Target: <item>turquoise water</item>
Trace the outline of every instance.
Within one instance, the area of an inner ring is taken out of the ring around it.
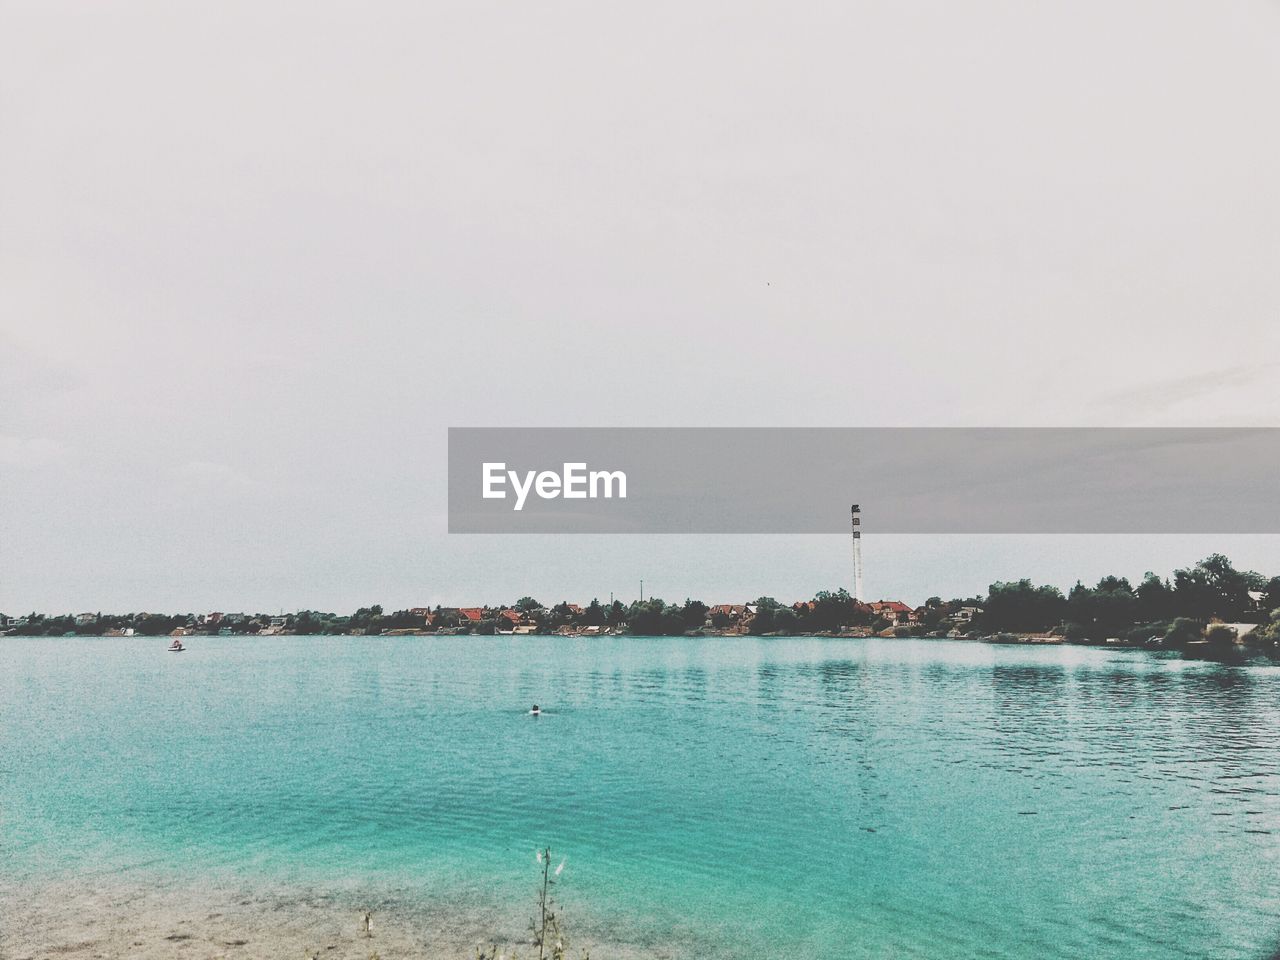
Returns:
[[[560,890],[567,916],[680,956],[1243,958],[1269,957],[1280,935],[1280,668],[1192,663],[1136,652],[900,640],[459,638],[194,638],[183,655],[164,653],[165,640],[0,640],[0,883],[21,884],[64,875],[130,879],[216,873],[246,884],[303,883],[313,888],[421,890],[423,898],[481,895],[520,921],[526,916],[534,846],[548,844],[568,859]],[[548,711],[538,719],[525,713],[535,700]]]

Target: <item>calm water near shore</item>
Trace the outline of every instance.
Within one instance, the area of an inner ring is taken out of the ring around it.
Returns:
[[[166,639],[0,639],[0,891],[60,890],[59,899],[115,887],[179,889],[195,882],[243,892],[254,905],[308,894],[343,911],[364,902],[465,925],[465,936],[521,934],[533,905],[534,847],[547,843],[568,858],[559,892],[570,929],[675,957],[957,958],[1265,958],[1280,944],[1280,667],[1191,663],[1140,652],[906,640],[405,637],[401,638],[191,638],[187,653],[165,653]],[[54,945],[61,931],[27,933]]]

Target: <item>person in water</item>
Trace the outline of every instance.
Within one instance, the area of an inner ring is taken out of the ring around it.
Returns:
[[[536,715],[540,715],[540,707],[536,704],[534,704],[530,712],[531,714]]]

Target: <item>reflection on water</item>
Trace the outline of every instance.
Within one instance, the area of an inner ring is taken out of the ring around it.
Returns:
[[[240,885],[389,893],[437,905],[480,896],[498,925],[523,921],[530,851],[547,841],[570,856],[565,908],[596,928],[684,955],[871,957],[1264,957],[1280,928],[1280,668],[1194,663],[1130,651],[999,646],[929,641],[456,638],[224,640],[195,640],[183,658],[165,657],[154,640],[0,641],[0,832],[6,854],[0,881],[11,885],[94,875],[133,881],[196,870]]]

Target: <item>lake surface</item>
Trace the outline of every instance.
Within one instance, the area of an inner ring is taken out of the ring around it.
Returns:
[[[520,929],[531,910],[537,845],[568,858],[558,891],[568,923],[654,945],[670,956],[873,958],[1267,958],[1280,942],[1280,667],[1200,664],[1133,651],[902,640],[447,638],[194,638],[183,655],[165,653],[166,639],[0,640],[0,885],[142,883],[205,875],[250,888],[295,887],[334,892],[386,890],[436,903],[482,903],[498,925]]]

